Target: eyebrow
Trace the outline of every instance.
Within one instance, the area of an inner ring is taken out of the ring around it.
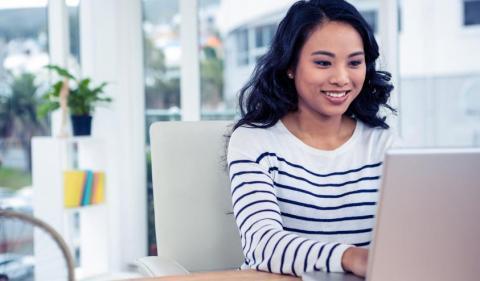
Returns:
[[[311,54],[312,56],[319,55],[325,55],[334,58],[335,56],[335,54],[327,51],[318,50],[320,51],[316,51]],[[364,55],[364,52],[362,51],[357,51],[359,52],[355,52],[349,55],[348,57],[353,57],[359,55]]]

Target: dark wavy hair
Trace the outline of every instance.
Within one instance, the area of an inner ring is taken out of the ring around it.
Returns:
[[[289,112],[295,112],[298,108],[298,96],[293,79],[287,78],[287,70],[296,68],[299,58],[299,54],[304,44],[314,28],[328,21],[336,21],[350,24],[360,35],[363,42],[366,64],[366,75],[364,84],[360,93],[348,108],[345,114],[362,121],[372,127],[390,128],[385,122],[386,117],[377,116],[381,106],[396,112],[387,102],[393,89],[390,73],[376,70],[375,62],[379,56],[379,49],[372,30],[356,8],[344,0],[312,0],[310,1],[298,1],[292,5],[278,27],[268,52],[260,58],[250,79],[240,91],[239,102],[241,118],[234,126],[234,130],[242,125],[246,125],[259,128],[267,128],[272,126]]]

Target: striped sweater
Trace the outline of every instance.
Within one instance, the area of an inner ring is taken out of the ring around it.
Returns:
[[[385,150],[392,144],[392,136],[389,130],[369,127],[358,121],[352,137],[337,149],[329,151],[321,150],[308,146],[289,132],[280,120],[272,127],[265,129],[241,127],[236,129],[231,136],[228,149],[228,159],[233,209],[240,235],[245,259],[242,269],[250,268],[265,271],[299,276],[306,272],[319,270],[333,272],[342,272],[341,259],[344,251],[350,246],[368,247],[371,241],[374,224],[379,184]]]

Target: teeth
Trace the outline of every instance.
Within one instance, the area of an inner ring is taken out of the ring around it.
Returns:
[[[337,98],[345,96],[347,92],[325,92],[326,95],[332,97],[337,97]]]

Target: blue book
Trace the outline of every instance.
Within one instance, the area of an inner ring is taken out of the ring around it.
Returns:
[[[86,179],[84,188],[84,192],[82,200],[82,206],[89,205],[91,200],[92,190],[93,181],[94,175],[92,171],[88,170],[87,172],[86,170]]]

